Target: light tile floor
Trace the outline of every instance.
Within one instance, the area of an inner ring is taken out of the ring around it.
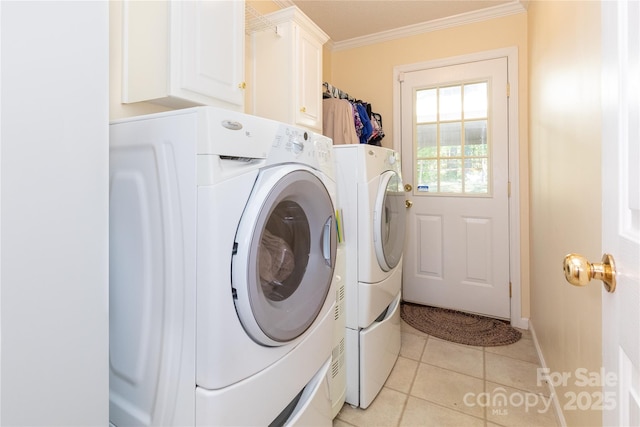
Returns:
[[[454,344],[427,335],[402,322],[402,343],[400,355],[384,387],[370,406],[365,410],[345,404],[333,422],[334,427],[355,426],[359,427],[382,426],[388,427],[403,426],[472,426],[485,427],[508,426],[533,426],[537,427],[558,426],[546,382],[538,380],[539,361],[530,333],[524,330],[522,339],[512,345],[496,347],[477,347]]]

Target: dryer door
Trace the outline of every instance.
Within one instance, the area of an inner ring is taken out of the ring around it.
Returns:
[[[332,282],[336,251],[336,235],[333,204],[325,185],[308,169],[280,168],[266,172],[258,180],[244,212],[237,232],[232,263],[232,283],[237,312],[246,331],[258,343],[271,346],[282,345],[295,339],[303,334],[315,320],[325,303]]]
[[[404,190],[400,176],[395,171],[386,171],[381,176],[374,212],[374,243],[377,259],[380,266],[384,271],[388,271],[396,267],[402,257],[404,245],[406,211]]]

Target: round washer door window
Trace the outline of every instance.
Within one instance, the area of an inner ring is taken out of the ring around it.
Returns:
[[[381,176],[374,212],[374,236],[376,256],[380,266],[384,271],[388,271],[396,267],[402,257],[404,247],[406,214],[405,197],[401,179],[395,171],[386,171]]]
[[[232,285],[234,289],[236,309],[244,328],[255,341],[267,345],[282,345],[302,335],[314,321],[325,303],[332,281],[335,264],[336,240],[333,203],[322,181],[309,171],[299,169],[287,173],[282,176],[262,181],[252,195],[240,223],[236,238],[236,251],[232,263]]]

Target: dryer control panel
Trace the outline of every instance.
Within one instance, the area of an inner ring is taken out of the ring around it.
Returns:
[[[312,138],[314,146],[314,151],[315,151],[319,166],[319,169],[327,174],[332,177],[334,176],[333,145],[331,139],[323,135],[317,134],[313,134]]]
[[[389,153],[386,159],[386,163],[391,166],[392,166],[396,163],[397,159],[397,153],[394,151],[393,151]]]

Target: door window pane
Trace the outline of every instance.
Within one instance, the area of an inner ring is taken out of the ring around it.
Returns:
[[[458,85],[439,89],[439,121],[458,120],[462,119],[462,107],[461,86]]]
[[[487,193],[488,189],[488,181],[487,158],[477,158],[475,159],[465,159],[465,178],[464,180],[466,193]]]
[[[451,123],[442,123],[440,126],[440,136],[441,146],[440,157],[457,157],[461,156],[462,145],[461,136],[461,122],[455,122]]]
[[[424,124],[417,126],[417,158],[428,157],[437,157],[438,153],[437,134],[437,124]]]
[[[417,187],[418,191],[426,192],[431,190],[434,191],[438,191],[438,160],[434,159],[430,160],[417,160],[417,172],[416,174],[418,186]]]
[[[458,193],[462,192],[462,181],[461,177],[462,167],[462,159],[444,159],[440,161],[440,171],[439,175],[440,181],[440,192],[445,193]]]
[[[464,85],[464,113],[465,119],[470,119],[483,118],[487,117],[487,109],[488,105],[487,98],[487,82],[480,82],[482,83],[468,84]]]
[[[487,120],[465,122],[465,156],[488,156],[487,137]]]
[[[416,117],[417,123],[432,122],[437,121],[437,89],[429,89],[425,90],[418,90],[416,93]]]

